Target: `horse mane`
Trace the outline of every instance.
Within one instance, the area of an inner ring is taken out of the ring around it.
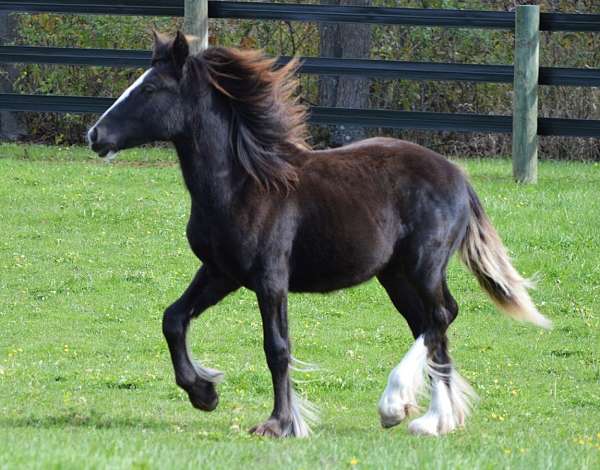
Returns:
[[[298,180],[297,166],[292,161],[293,155],[298,148],[308,148],[307,142],[306,107],[298,103],[298,98],[294,96],[297,86],[296,72],[300,62],[295,58],[282,67],[275,68],[276,60],[265,56],[261,51],[218,47],[210,47],[194,57],[194,61],[198,61],[208,82],[229,101],[232,115],[232,124],[230,141],[234,154],[242,168],[261,188],[268,191],[272,189],[288,191],[294,187]]]

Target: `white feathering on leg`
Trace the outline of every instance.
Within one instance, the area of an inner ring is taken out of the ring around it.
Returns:
[[[309,401],[303,398],[295,391],[294,386],[298,381],[292,378],[291,379],[290,402],[292,418],[292,431],[294,436],[299,437],[307,437],[312,433],[311,426],[316,425],[319,421],[319,411],[318,407]],[[292,356],[289,367],[291,372],[296,372],[305,373],[319,371],[319,366],[301,361]]]
[[[216,383],[220,383],[224,377],[224,373],[218,370],[203,366],[197,361],[192,361],[193,365],[196,372],[200,378],[209,382]]]
[[[463,427],[466,419],[470,413],[473,401],[477,401],[478,397],[476,393],[466,380],[453,367],[450,376],[450,397],[453,409],[455,421],[458,426]]]
[[[412,421],[409,425],[409,431],[414,434],[436,436],[450,432],[456,428],[452,404],[448,387],[440,377],[432,376],[432,398],[430,407],[425,415]]]
[[[306,373],[315,372],[320,370],[320,368],[317,364],[305,362],[298,359],[293,356],[291,356],[290,366],[290,370],[302,373]]]
[[[393,369],[389,376],[387,385],[379,402],[378,408],[381,419],[382,427],[391,427],[401,422],[411,412],[419,408],[417,402],[419,396],[425,388],[425,378],[424,374],[427,360],[427,349],[424,343],[424,337],[420,335],[398,365]]]
[[[464,426],[465,419],[470,413],[473,402],[478,399],[477,394],[463,377],[458,372],[451,362],[445,366],[436,363],[430,359],[427,360],[427,374],[431,377],[436,377],[446,383],[449,391],[455,421],[458,426]],[[450,373],[445,373],[440,371],[445,367],[450,367]]]
[[[316,405],[298,395],[292,387],[291,395],[292,425],[293,435],[297,437],[308,437],[312,432],[311,426],[316,425],[319,421],[319,411]]]
[[[429,409],[426,414],[410,423],[409,431],[415,434],[436,436],[448,433],[459,427],[464,426],[465,419],[470,413],[472,401],[477,400],[477,395],[467,382],[460,375],[450,363],[450,373],[444,373],[439,371],[444,367],[428,359],[426,367],[427,372],[431,379],[432,400]]]

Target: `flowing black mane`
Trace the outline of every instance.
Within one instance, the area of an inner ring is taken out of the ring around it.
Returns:
[[[295,77],[299,64],[298,59],[293,59],[283,67],[275,69],[275,59],[267,58],[261,51],[249,50],[242,50],[220,47],[212,47],[190,59],[190,63],[201,70],[202,74],[216,90],[228,99],[231,107],[232,121],[231,143],[233,151],[241,166],[256,183],[266,190],[290,190],[298,180],[297,170],[290,158],[290,148],[307,146],[306,108],[299,103],[294,95],[298,83]]]

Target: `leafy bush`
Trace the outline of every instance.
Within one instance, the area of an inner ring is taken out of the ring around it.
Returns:
[[[33,15],[25,14],[20,16],[18,44],[36,46],[123,49],[148,49],[151,44],[151,36],[150,32],[153,27],[164,31],[173,31],[181,24],[181,19],[114,16],[94,16],[39,14]],[[22,67],[19,78],[14,86],[16,92],[25,93],[84,96],[118,96],[141,71],[128,68],[66,66],[30,64]],[[30,140],[58,144],[82,143],[87,128],[97,116],[86,115],[44,113],[26,113],[25,118]]]
[[[513,36],[512,32],[476,29],[434,28],[373,25],[371,58],[390,60],[473,63],[480,64],[510,64],[513,60]],[[181,26],[181,19],[114,16],[90,16],[45,14],[29,15],[20,15],[19,44],[67,47],[149,49],[151,42],[149,31],[152,27],[169,33]],[[488,114],[512,114],[512,84],[483,84],[463,82],[437,82],[372,79],[371,85],[370,107],[375,108],[445,112],[474,112]],[[247,47],[262,47],[270,54],[319,56],[319,26],[314,23],[236,20],[210,20],[210,44]],[[17,92],[30,93],[101,96],[117,96],[141,72],[136,70],[98,67],[28,65],[22,67],[16,86]],[[471,155],[510,154],[511,135],[442,133],[377,129],[370,133],[392,135],[416,141],[447,154]],[[600,35],[581,33],[542,33],[541,61],[542,66],[598,67],[600,63]],[[540,116],[600,119],[600,90],[596,88],[556,87],[540,87]],[[30,140],[64,144],[80,143],[88,126],[96,116],[65,115],[30,113],[25,116]],[[600,147],[596,139],[585,139],[541,137],[541,155],[553,158],[600,160]],[[482,2],[471,0],[410,0],[402,2],[402,7],[425,8],[446,8],[506,10],[526,1],[502,0],[495,2]],[[564,1],[560,0],[539,1],[542,11],[593,12],[595,0]],[[318,104],[318,77],[305,75],[301,78],[301,95],[310,104]],[[323,135],[315,126],[313,140],[318,146],[327,145]],[[373,0],[375,6],[398,6],[396,0]]]

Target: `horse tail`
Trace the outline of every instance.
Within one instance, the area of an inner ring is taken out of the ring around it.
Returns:
[[[534,305],[527,291],[534,287],[533,282],[522,277],[513,266],[505,248],[498,234],[485,213],[480,201],[471,185],[467,183],[470,209],[470,215],[465,235],[460,248],[461,259],[476,277],[480,285],[503,312],[515,319],[522,321],[527,321],[544,328],[551,328],[551,321],[541,314]]]

